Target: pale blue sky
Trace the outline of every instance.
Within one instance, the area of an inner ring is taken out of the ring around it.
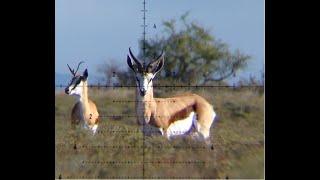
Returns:
[[[97,71],[97,67],[104,62],[111,59],[122,60],[117,63],[121,66],[127,66],[126,61],[126,56],[128,52],[128,47],[131,46],[134,52],[138,53],[138,41],[142,36],[142,14],[143,0],[56,0],[56,32],[55,52],[56,58],[56,73],[68,73],[67,63],[74,66],[81,60],[85,60],[87,64],[82,68],[88,68],[89,72],[94,75],[98,75]],[[239,73],[239,77],[247,76],[250,74],[260,76],[260,72],[263,70],[264,58],[264,0],[146,0],[147,16],[147,24],[151,26],[147,28],[147,38],[151,38],[156,34],[161,34],[163,28],[161,22],[173,18],[177,18],[187,11],[190,11],[189,19],[195,21],[211,30],[212,35],[230,45],[231,50],[239,49],[243,52],[252,56],[248,67],[245,72]],[[152,28],[153,24],[157,25],[156,29]]]

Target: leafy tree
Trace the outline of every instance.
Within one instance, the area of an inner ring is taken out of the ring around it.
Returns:
[[[161,37],[156,37],[145,42],[145,56],[153,58],[160,54],[163,49],[165,52],[165,68],[162,70],[161,77],[169,80],[172,79],[185,83],[189,82],[192,83],[205,84],[214,81],[222,81],[234,74],[237,71],[246,67],[247,62],[250,58],[250,56],[243,54],[238,50],[234,52],[230,52],[226,43],[220,41],[210,34],[210,31],[194,22],[189,22],[187,19],[188,13],[186,13],[180,17],[180,21],[182,24],[182,28],[177,30],[176,20],[173,19],[163,22],[165,34]],[[143,42],[141,39],[140,43],[141,49],[143,48]],[[142,58],[142,50],[138,57]]]

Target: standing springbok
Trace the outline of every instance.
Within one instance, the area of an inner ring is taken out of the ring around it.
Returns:
[[[72,110],[71,119],[72,127],[75,128],[75,125],[81,123],[85,129],[89,129],[95,134],[98,127],[99,118],[99,114],[96,106],[95,103],[88,98],[88,86],[87,88],[88,82],[88,72],[86,68],[82,75],[77,74],[79,67],[82,62],[81,61],[78,65],[77,70],[71,69],[69,65],[67,64],[68,67],[73,76],[70,83],[65,89],[65,93],[69,95],[75,96],[77,98],[77,102],[74,106]]]
[[[137,86],[136,91],[136,107],[137,121],[139,125],[151,125],[159,128],[160,132],[170,140],[173,136],[188,134],[194,128],[195,131],[193,135],[198,139],[203,140],[209,145],[210,143],[210,128],[215,118],[216,114],[213,109],[213,106],[200,96],[195,94],[186,94],[168,98],[153,98],[153,88],[152,81],[155,76],[164,66],[164,53],[162,52],[160,56],[146,66],[141,64],[133,54],[129,48],[130,55],[134,61],[134,65],[129,55],[127,57],[127,64],[135,72]]]

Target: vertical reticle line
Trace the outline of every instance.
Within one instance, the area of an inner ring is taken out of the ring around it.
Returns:
[[[146,3],[145,0],[143,2],[143,10],[141,10],[143,13],[143,26],[142,24],[143,30],[143,34],[142,32],[143,38],[143,49],[142,47],[143,53],[143,62],[145,66],[145,57],[146,53],[145,55],[146,45],[145,47],[146,41],[146,26],[147,28],[146,21],[146,13],[147,11],[145,7]]]
[[[146,56],[145,52],[146,46],[145,47],[146,41],[146,22],[145,24],[146,20],[146,10],[145,6],[146,4],[145,0],[143,0],[143,11],[142,9],[143,15],[143,26],[142,24],[143,28],[143,65],[145,68],[145,56]],[[143,153],[142,162],[142,177],[144,180],[145,176],[145,123],[143,123],[143,142],[142,149]]]

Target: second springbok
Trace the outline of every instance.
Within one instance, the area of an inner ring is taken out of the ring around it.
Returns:
[[[136,92],[136,105],[137,123],[140,125],[151,125],[158,128],[162,135],[167,137],[169,140],[175,136],[188,134],[193,130],[193,136],[200,140],[204,140],[209,146],[210,142],[210,128],[216,116],[212,105],[206,101],[203,97],[195,94],[185,94],[176,96],[169,98],[154,98],[152,81],[157,73],[164,67],[164,53],[162,52],[160,56],[151,62],[146,66],[140,63],[138,59],[132,54],[130,47],[129,50],[130,55],[127,56],[127,65],[134,71],[137,85]],[[133,59],[134,63],[132,62],[131,58]]]
[[[98,127],[99,118],[99,114],[96,106],[95,103],[88,98],[88,72],[86,68],[82,75],[77,74],[79,67],[82,62],[81,61],[78,65],[77,70],[75,71],[68,66],[69,69],[73,76],[70,83],[65,89],[65,93],[69,95],[75,96],[77,98],[77,102],[74,106],[72,110],[71,119],[72,127],[75,128],[75,125],[80,124],[86,129],[89,129],[95,134]]]

